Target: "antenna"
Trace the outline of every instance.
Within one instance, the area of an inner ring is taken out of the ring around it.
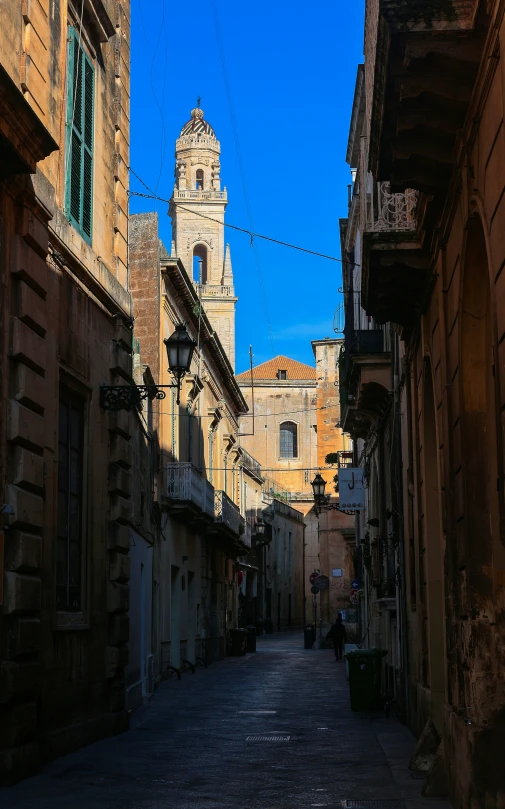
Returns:
[[[237,436],[251,436],[255,435],[255,420],[254,397],[254,387],[253,364],[253,354],[252,345],[250,345],[249,353],[250,361],[251,390],[251,396],[252,418],[252,433],[238,433]]]
[[[201,98],[199,95],[197,98],[197,107],[200,108],[201,102]]]

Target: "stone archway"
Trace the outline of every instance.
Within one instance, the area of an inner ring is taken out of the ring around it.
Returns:
[[[496,482],[498,478],[496,412],[493,349],[494,345],[490,287],[485,236],[480,218],[473,216],[468,223],[462,294],[461,339],[461,352],[460,356],[461,380],[462,447],[464,462],[465,494],[465,536],[464,547],[460,548],[460,571],[465,573],[467,605],[469,612],[492,598],[492,577],[490,572],[493,561],[493,539],[499,537],[499,506]]]

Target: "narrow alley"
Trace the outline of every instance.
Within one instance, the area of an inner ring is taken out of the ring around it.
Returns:
[[[161,684],[150,704],[136,713],[129,732],[88,746],[45,767],[40,774],[2,792],[2,809],[56,809],[60,807],[107,809],[173,809],[226,809],[294,809],[298,807],[323,807],[359,806],[389,809],[450,809],[450,803],[421,799],[421,782],[408,771],[408,761],[414,747],[414,737],[394,718],[386,719],[383,714],[365,715],[351,713],[344,662],[336,664],[332,650],[304,650],[299,631],[258,638],[258,653],[214,663],[210,667]]]

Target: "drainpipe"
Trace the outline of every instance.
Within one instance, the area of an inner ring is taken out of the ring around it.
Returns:
[[[400,573],[400,602],[401,656],[403,680],[403,695],[405,703],[405,721],[408,726],[410,717],[410,710],[408,692],[408,669],[409,665],[406,587],[405,555],[404,540],[402,459],[401,418],[400,407],[401,403],[400,388],[401,370],[400,366],[399,339],[391,325],[391,342],[393,350],[393,380],[394,414],[395,471],[396,505],[397,512],[395,516],[396,528],[398,532],[399,544],[398,558]]]

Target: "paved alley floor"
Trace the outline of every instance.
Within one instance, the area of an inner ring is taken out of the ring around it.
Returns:
[[[370,809],[451,809],[448,803],[420,798],[422,781],[412,777],[407,766],[415,741],[409,732],[392,717],[352,714],[344,663],[335,663],[333,651],[304,650],[302,633],[292,632],[258,638],[258,653],[229,659],[183,677],[181,683],[173,679],[161,685],[150,704],[133,716],[129,732],[91,745],[49,764],[38,775],[0,792],[1,809],[194,809],[294,809],[310,807],[341,808],[343,800],[371,800]]]

